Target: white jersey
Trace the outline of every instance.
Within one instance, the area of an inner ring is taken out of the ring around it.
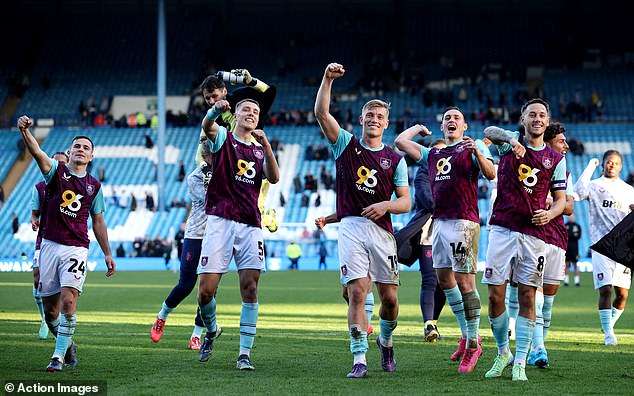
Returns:
[[[212,173],[204,163],[188,175],[187,181],[188,185],[188,192],[192,202],[190,212],[185,225],[185,233],[184,237],[188,239],[203,239],[207,220],[205,209],[206,188]],[[207,171],[203,172],[203,166]]]
[[[589,222],[591,242],[594,244],[615,227],[626,215],[630,213],[630,205],[634,204],[634,188],[618,178],[614,179],[609,179],[602,176],[594,180],[590,180],[596,166],[592,161],[584,171],[577,182],[574,187],[574,191],[578,196],[580,200],[588,199],[589,203],[589,213],[590,217]]]

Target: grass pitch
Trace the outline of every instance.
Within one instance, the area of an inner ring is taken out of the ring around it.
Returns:
[[[448,360],[457,345],[460,329],[447,305],[438,323],[444,340],[425,344],[419,303],[420,273],[401,272],[399,323],[394,335],[397,372],[385,373],[381,370],[379,353],[372,336],[368,353],[369,377],[358,381],[344,378],[352,365],[346,321],[346,303],[342,300],[338,272],[267,272],[261,277],[259,319],[252,361],[256,368],[255,372],[238,372],[235,367],[238,352],[240,301],[236,273],[227,274],[221,282],[218,297],[218,321],[225,331],[216,343],[212,358],[206,363],[198,362],[196,352],[187,349],[196,308],[195,291],[169,316],[162,340],[156,344],[151,342],[149,332],[161,304],[177,281],[178,275],[171,272],[120,272],[108,280],[100,273],[90,273],[78,303],[77,326],[74,339],[78,345],[79,368],[66,368],[60,373],[48,373],[44,371],[54,347],[52,336],[42,342],[37,336],[40,320],[32,296],[31,273],[0,273],[0,379],[2,383],[19,380],[34,383],[53,380],[66,381],[106,380],[109,395],[214,394],[226,395],[263,394],[489,394],[631,394],[634,387],[634,319],[631,308],[627,308],[615,327],[619,346],[604,347],[597,309],[597,293],[593,290],[591,274],[582,274],[582,287],[561,287],[555,300],[552,326],[546,341],[551,367],[547,369],[527,368],[528,383],[512,383],[510,368],[500,379],[485,379],[484,374],[492,365],[496,349],[487,318],[486,287],[478,285],[483,302],[480,328],[484,352],[474,373],[457,373],[458,363]],[[373,323],[378,333],[378,296]]]

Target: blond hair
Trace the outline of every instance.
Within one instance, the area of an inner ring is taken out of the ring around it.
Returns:
[[[389,111],[391,106],[390,103],[378,99],[374,99],[365,103],[365,104],[362,108],[362,115],[364,114],[369,110],[373,108],[378,108],[376,107],[385,108],[386,110],[387,115],[389,118]]]

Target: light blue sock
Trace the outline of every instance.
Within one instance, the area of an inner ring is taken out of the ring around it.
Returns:
[[[526,359],[530,346],[532,335],[535,325],[535,321],[529,319],[522,316],[518,316],[516,323],[516,343],[515,364],[525,366]]]
[[[199,306],[200,314],[204,324],[208,332],[212,333],[216,331],[216,302],[214,297],[210,302],[203,306]]]
[[[199,326],[195,325],[191,336],[192,338],[195,337],[202,338],[202,332],[204,328],[204,327]]]
[[[68,348],[71,343],[75,331],[76,321],[76,314],[62,314],[60,319],[58,331],[56,341],[56,346],[52,357],[58,357],[63,359]]]
[[[517,319],[519,311],[518,291],[518,287],[508,284],[506,292],[507,294],[507,300],[506,305],[509,318]]]
[[[55,337],[57,337],[60,321],[59,317],[51,321],[46,321],[48,327],[50,331],[54,336]]]
[[[368,349],[367,332],[361,330],[361,326],[358,324],[354,324],[349,327],[350,341],[350,350],[354,357],[354,364],[359,363],[366,364],[366,353]]]
[[[605,332],[603,333],[613,330],[613,328],[611,322],[611,309],[600,309],[599,312],[602,330]]]
[[[390,347],[392,346],[392,337],[393,331],[397,326],[397,320],[386,320],[379,317],[380,335],[380,341],[383,346]]]
[[[256,337],[256,329],[258,317],[258,310],[259,306],[258,303],[248,303],[242,302],[242,305],[240,319],[240,354],[246,354],[248,355],[253,346],[255,335]]]
[[[495,318],[489,317],[493,335],[498,349],[498,354],[507,356],[510,355],[508,332],[509,326],[509,318],[506,309],[502,314]]]
[[[169,315],[174,309],[167,306],[165,302],[162,303],[162,308],[158,314],[158,318],[162,320],[166,320]]]
[[[544,295],[544,299],[542,311],[543,321],[544,321],[543,326],[543,339],[545,340],[548,332],[551,325],[553,304],[555,296]]]
[[[446,296],[449,305],[457,320],[462,334],[462,338],[467,338],[467,324],[464,310],[464,306],[461,293],[457,285],[451,289],[443,290]]]
[[[544,347],[544,322],[543,313],[544,297],[545,297],[541,291],[537,291],[535,295],[535,315],[536,313],[535,326],[533,331],[532,340],[532,349],[536,351],[537,350]]]
[[[616,323],[622,314],[624,310],[620,310],[615,308],[616,307],[612,307],[611,312],[611,327],[613,328]]]
[[[375,303],[374,296],[372,292],[371,292],[367,294],[365,304],[365,309],[367,316],[368,325],[370,325],[373,314],[374,307]]]
[[[42,299],[37,290],[33,285],[33,294],[35,302],[38,308],[38,310],[43,321],[45,317],[44,314]]]

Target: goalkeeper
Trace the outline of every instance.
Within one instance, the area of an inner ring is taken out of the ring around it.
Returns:
[[[276,96],[276,89],[274,85],[270,86],[262,81],[252,77],[247,69],[234,69],[229,72],[220,71],[205,78],[200,87],[200,91],[205,102],[210,108],[219,100],[228,100],[231,109],[235,109],[237,103],[244,99],[254,99],[260,106],[260,118],[256,129],[262,129],[265,116],[269,111]],[[275,232],[278,228],[275,209],[264,210],[264,206],[270,183],[264,178],[261,186],[258,206],[262,215],[262,226],[267,227],[270,232]],[[231,111],[226,111],[216,119],[216,123],[230,131],[235,128],[235,120]],[[202,162],[202,145],[207,139],[205,133],[201,130],[199,142],[195,158],[198,167]],[[228,93],[225,83],[245,85]],[[252,139],[253,144],[259,144]]]

